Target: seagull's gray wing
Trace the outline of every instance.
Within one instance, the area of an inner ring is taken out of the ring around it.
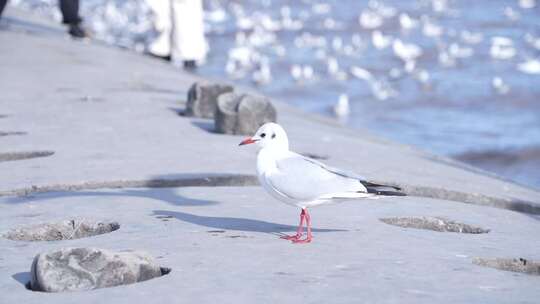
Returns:
[[[267,177],[271,185],[275,190],[292,199],[300,201],[313,201],[321,199],[346,198],[364,197],[367,190],[358,179],[349,176],[337,170],[333,170],[323,164],[294,153],[290,153],[289,157],[282,158],[277,161],[277,170]]]

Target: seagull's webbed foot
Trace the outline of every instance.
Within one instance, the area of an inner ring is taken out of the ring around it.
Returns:
[[[303,227],[304,223],[306,220],[306,212],[303,208],[300,214],[300,222],[297,231],[295,235],[286,235],[279,237],[282,239],[284,239],[289,240],[294,242],[299,241],[303,234]]]
[[[306,209],[302,209],[300,216],[300,223],[296,234],[291,236],[287,235],[280,237],[283,239],[289,240],[296,244],[309,243],[310,243],[312,239],[311,228],[311,224],[310,217]],[[307,229],[307,233],[306,238],[302,239],[303,233],[303,226],[305,221],[306,223]]]
[[[312,237],[309,236],[304,239],[300,239],[298,238],[296,239],[291,239],[292,243],[297,244],[303,244],[310,243],[312,241]]]

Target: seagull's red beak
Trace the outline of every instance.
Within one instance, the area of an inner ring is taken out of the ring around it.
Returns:
[[[239,145],[240,146],[250,144],[257,142],[251,138],[246,138],[246,139],[242,141]]]

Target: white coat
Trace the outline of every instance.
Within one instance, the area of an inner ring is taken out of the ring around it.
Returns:
[[[208,46],[204,36],[204,26],[202,0],[145,0],[154,14],[154,27],[159,33],[157,39],[150,44],[149,50],[152,54],[160,56],[171,56],[173,61],[179,61],[194,60],[198,62],[204,61],[208,50]]]

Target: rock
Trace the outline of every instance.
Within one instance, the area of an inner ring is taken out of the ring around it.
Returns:
[[[12,240],[29,241],[49,241],[75,239],[93,236],[108,233],[119,229],[120,225],[116,222],[104,222],[79,219],[72,219],[63,221],[50,223],[45,223],[34,225],[26,226],[10,230],[5,235],[5,237]]]
[[[35,257],[32,265],[30,286],[32,290],[50,292],[79,291],[130,284],[147,280],[158,277],[169,271],[166,269],[162,270],[148,254],[139,252],[115,252],[94,248],[63,248],[58,251],[40,254]]]
[[[213,118],[216,110],[217,99],[221,94],[234,91],[233,87],[229,85],[209,83],[207,82],[195,82],[188,91],[188,97],[185,113],[186,116],[190,116],[206,118]]]
[[[276,122],[276,118],[277,114],[275,109],[268,98],[246,94],[240,95],[232,92],[223,94],[218,97],[218,102],[215,119],[215,124],[216,132],[227,134],[235,134],[252,135],[262,124],[269,122]]]

